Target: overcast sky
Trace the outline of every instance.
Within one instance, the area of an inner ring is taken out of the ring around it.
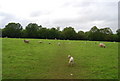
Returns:
[[[74,27],[76,31],[81,31],[79,30],[87,31],[91,29],[91,27],[96,26],[99,28],[110,27],[113,31],[114,33],[118,28],[118,1],[120,0],[0,0],[0,26],[1,28],[5,27],[8,23],[13,22],[19,23],[24,27],[30,23],[38,23],[36,24],[41,25],[44,27],[49,27],[47,28],[56,27],[60,27],[61,30],[66,27],[70,26]]]

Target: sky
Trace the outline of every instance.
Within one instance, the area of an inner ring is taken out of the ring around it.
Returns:
[[[119,0],[0,0],[0,28],[4,28],[5,26],[6,25],[11,22],[20,23],[23,27],[24,28],[30,23],[35,23],[44,27],[50,28],[55,27],[60,27],[61,30],[66,27],[72,26],[76,31],[81,31],[81,30],[85,32],[90,30],[93,26],[97,26],[99,28],[103,28],[108,27],[112,29],[114,33],[115,33],[118,28],[118,4]]]

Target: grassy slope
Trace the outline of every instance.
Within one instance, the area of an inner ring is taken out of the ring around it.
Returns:
[[[85,41],[74,41],[54,40],[40,40],[44,42],[40,44],[37,42],[41,39],[30,39],[30,44],[25,44],[22,40],[24,39],[12,39],[7,38],[3,39],[3,78],[7,78],[26,79],[61,79],[59,78],[66,79],[112,79],[117,78],[118,60],[118,45],[117,43],[105,42],[107,48],[102,48],[98,47],[99,42],[96,42],[96,44],[92,41],[87,41],[85,45]],[[68,61],[67,56],[68,54],[72,55],[75,59],[75,63],[74,67],[68,67]],[[56,45],[58,44],[56,43],[61,42],[61,46]],[[53,43],[50,45],[47,43],[49,42]],[[73,76],[70,75],[72,72]]]

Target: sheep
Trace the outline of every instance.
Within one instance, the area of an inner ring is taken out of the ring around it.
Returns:
[[[68,55],[69,60],[68,64],[69,62],[69,65],[73,66],[74,62],[74,58],[72,56]]]
[[[101,43],[99,45],[100,47],[104,47],[105,48],[106,47],[105,44]]]
[[[25,43],[29,43],[29,40],[24,40]]]
[[[42,41],[37,41],[40,43],[42,43]]]
[[[58,46],[60,46],[60,42],[59,41]]]

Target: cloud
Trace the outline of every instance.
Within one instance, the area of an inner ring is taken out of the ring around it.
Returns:
[[[38,25],[42,25],[45,27],[55,27],[59,26],[62,29],[67,26],[71,26],[75,28],[76,31],[82,30],[84,31],[88,31],[92,27],[95,25],[99,28],[108,27],[109,27],[115,32],[118,28],[117,24],[118,20],[118,0],[16,0],[2,0],[0,4],[0,27],[3,27],[10,22],[17,22],[22,24],[24,28],[28,23],[37,23]]]
[[[117,3],[115,2],[85,2],[80,4],[83,4],[83,6],[81,5],[75,7],[79,7],[77,8],[75,8],[77,12],[75,15],[76,17],[72,17],[74,18],[70,17],[66,18],[67,17],[61,18],[59,18],[54,21],[54,24],[61,24],[63,26],[70,25],[75,26],[76,29],[81,29],[85,30],[85,31],[90,29],[91,27],[95,25],[99,27],[109,27],[115,32],[118,27],[117,24],[118,20],[117,17],[118,19]],[[87,5],[88,3],[88,6],[85,6]],[[73,12],[75,12],[74,9]],[[86,5],[84,6],[85,3]],[[73,16],[74,16],[74,15],[70,15]],[[76,4],[78,4],[77,2]]]
[[[10,21],[15,20],[15,17],[13,15],[1,12],[0,13],[0,20],[1,22],[0,23],[1,27],[4,27],[5,23],[6,24]]]
[[[0,22],[1,20],[0,24],[0,28],[4,28],[5,26],[6,25],[11,22],[14,22],[22,24],[24,26],[27,24],[31,22],[32,21],[29,21],[26,19],[19,18],[11,14],[7,14],[7,13],[0,12]]]
[[[39,10],[31,12],[30,17],[37,17],[45,15],[49,15],[50,13],[50,11],[44,10]]]

